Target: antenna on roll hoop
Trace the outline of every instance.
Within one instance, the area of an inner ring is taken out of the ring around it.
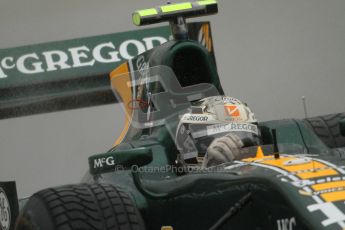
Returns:
[[[304,110],[305,118],[308,118],[307,110],[306,101],[306,97],[304,96],[302,96],[302,101]]]
[[[280,153],[279,152],[277,138],[276,129],[272,129],[273,143],[274,158],[277,159],[281,158],[280,157]]]

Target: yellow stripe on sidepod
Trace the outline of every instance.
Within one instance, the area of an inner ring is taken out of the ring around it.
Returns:
[[[329,182],[320,184],[316,184],[311,186],[313,189],[313,190],[317,191],[330,189],[342,187],[345,187],[345,181],[336,181],[332,182]]]
[[[321,196],[326,202],[333,202],[338,201],[345,200],[345,190],[344,192],[345,186],[345,181],[332,181],[334,182],[329,182],[318,184],[317,184],[310,186],[312,187],[314,191],[318,191],[322,193]],[[340,191],[335,191],[327,192],[327,190],[331,190],[334,189],[344,189]]]
[[[342,191],[338,191],[327,193],[321,194],[321,197],[327,202],[333,202],[345,200],[345,192],[344,190]]]
[[[320,177],[337,175],[338,173],[337,171],[324,164],[317,161],[311,160],[310,162],[293,165],[286,165],[287,162],[300,159],[292,156],[282,156],[278,159],[274,159],[273,156],[266,156],[262,159],[252,158],[245,159],[242,161],[249,162],[254,162],[266,165],[274,166],[282,169],[288,172],[295,173],[299,178],[304,179],[308,179]]]
[[[312,172],[308,172],[296,174],[302,179],[308,179],[321,177],[330,176],[338,175],[338,172],[336,170],[332,169],[325,169],[321,170]]]
[[[299,159],[299,158],[291,156],[282,156],[278,159],[276,159],[272,156],[265,156],[261,158],[249,158],[241,160],[244,162],[253,162],[264,165],[277,167],[287,172],[293,173],[294,175],[303,180],[308,179],[338,175],[338,171],[334,168],[330,166],[317,161],[311,159],[311,161],[309,162],[292,165],[286,165],[287,162]],[[332,191],[332,189],[345,188],[345,181],[333,181],[312,185],[311,188],[316,192],[320,192],[320,197],[326,202],[332,202],[345,200],[345,190],[337,191]]]

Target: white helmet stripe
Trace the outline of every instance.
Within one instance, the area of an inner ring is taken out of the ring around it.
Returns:
[[[182,123],[199,124],[214,124],[219,123],[219,121],[215,119],[213,115],[205,114],[197,114],[187,113],[182,116],[181,121]]]

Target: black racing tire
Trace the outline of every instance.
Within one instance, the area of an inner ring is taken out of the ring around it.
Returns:
[[[345,113],[339,113],[335,114],[332,114],[315,117],[305,119],[306,123],[312,128],[314,132],[328,147],[333,148],[338,148],[345,147],[345,137],[341,135],[340,131],[339,122],[341,120],[345,118]]]
[[[75,185],[69,185],[53,188],[49,188],[36,193],[30,198],[17,220],[15,230],[32,230],[36,229],[47,230],[140,230],[145,229],[144,223],[138,210],[127,193],[118,189],[112,185],[106,184],[77,184]]]

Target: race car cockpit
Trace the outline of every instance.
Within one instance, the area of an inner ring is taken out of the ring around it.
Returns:
[[[125,129],[123,131],[120,142],[113,147],[112,152],[127,150],[140,146],[150,148],[155,153],[152,146],[158,145],[164,147],[166,155],[152,157],[153,161],[165,161],[165,164],[176,165],[194,165],[206,168],[201,164],[208,148],[215,139],[231,133],[240,139],[241,145],[238,145],[238,153],[226,161],[219,162],[224,163],[243,158],[254,157],[257,152],[257,146],[261,144],[267,153],[274,153],[272,136],[267,128],[260,126],[249,107],[236,98],[222,96],[214,85],[209,83],[201,83],[182,87],[172,69],[167,66],[156,66],[145,69],[113,76],[111,80],[112,89],[124,108],[126,119]],[[286,148],[281,144],[280,149],[285,153],[294,152],[302,153],[306,151],[297,145]],[[233,135],[230,139],[234,139]]]

